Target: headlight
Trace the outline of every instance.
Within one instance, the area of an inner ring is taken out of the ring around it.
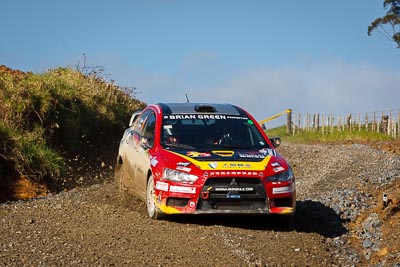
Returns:
[[[171,181],[178,182],[194,183],[198,178],[198,176],[175,170],[169,169],[170,168],[165,168],[163,172],[163,178]]]
[[[288,170],[274,175],[269,177],[268,176],[268,181],[275,182],[283,182],[295,179],[291,168],[288,169]]]

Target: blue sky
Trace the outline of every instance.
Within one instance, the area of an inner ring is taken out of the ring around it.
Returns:
[[[2,0],[0,11],[2,23],[0,29],[0,63],[12,68],[27,71],[40,72],[60,66],[74,66],[78,61],[83,62],[82,54],[86,54],[88,64],[104,66],[109,77],[122,86],[135,86],[140,90],[139,99],[147,103],[166,102],[184,102],[186,92],[192,102],[226,102],[240,105],[252,113],[259,120],[291,107],[296,112],[345,114],[351,112],[365,112],[400,108],[400,49],[377,32],[367,37],[367,28],[371,21],[384,15],[383,0],[347,0],[327,1],[323,0],[253,1],[236,0],[224,1],[183,1],[153,0],[139,1],[71,0],[67,1],[45,0]]]

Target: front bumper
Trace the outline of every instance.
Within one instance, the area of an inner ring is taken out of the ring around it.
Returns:
[[[163,184],[163,187],[156,198],[156,204],[163,213],[170,214],[270,214],[291,214],[295,213],[296,199],[295,183],[294,180],[286,182],[274,183],[270,183],[258,178],[236,178],[208,178],[203,186],[191,186],[183,187]]]

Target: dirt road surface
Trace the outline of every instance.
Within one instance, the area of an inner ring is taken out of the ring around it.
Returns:
[[[284,144],[278,149],[293,166],[297,180],[297,211],[292,226],[282,225],[279,218],[267,216],[172,216],[160,221],[151,220],[147,216],[144,203],[117,191],[110,176],[104,183],[86,188],[77,188],[67,192],[26,201],[8,202],[0,205],[0,266],[288,266],[391,266],[400,265],[400,251],[386,238],[383,228],[386,222],[373,208],[379,205],[380,192],[400,183],[400,160],[397,155],[380,151],[364,145],[302,145]],[[399,215],[396,211],[392,215],[396,220]]]

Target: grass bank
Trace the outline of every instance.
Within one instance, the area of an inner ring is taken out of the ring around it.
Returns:
[[[128,90],[112,83],[108,83],[102,76],[102,71],[93,71],[85,73],[68,67],[49,70],[43,73],[22,72],[10,69],[5,66],[0,66],[0,187],[4,189],[0,194],[0,201],[7,194],[7,190],[12,191],[14,182],[21,176],[32,182],[46,185],[57,190],[63,189],[63,174],[72,167],[70,163],[72,158],[77,158],[82,161],[103,157],[104,153],[112,154],[132,112],[144,107],[143,103],[131,97]]]

